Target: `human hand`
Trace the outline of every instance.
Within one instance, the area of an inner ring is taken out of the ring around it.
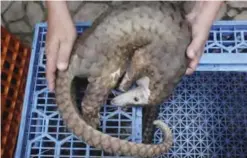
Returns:
[[[76,30],[72,20],[69,13],[66,2],[62,1],[47,1],[48,14],[48,18],[47,22],[48,24],[48,28],[46,40],[46,56],[47,60],[46,67],[46,77],[48,82],[48,86],[51,91],[53,91],[55,87],[55,75],[57,68],[62,71],[67,69],[70,56],[73,45],[76,38]]]
[[[221,5],[224,2],[220,1],[197,1],[191,12],[187,15],[187,19],[190,23],[192,28],[192,41],[188,47],[187,50],[187,55],[190,60],[190,62],[189,66],[186,71],[186,74],[189,75],[193,73],[195,71],[198,64],[203,53],[204,47],[209,35],[210,29],[217,15]]]

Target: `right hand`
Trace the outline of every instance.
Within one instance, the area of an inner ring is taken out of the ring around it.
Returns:
[[[55,85],[55,75],[57,68],[61,71],[63,71],[67,69],[70,56],[73,45],[76,38],[76,30],[70,15],[66,2],[62,1],[47,1],[48,13],[48,18],[47,22],[48,24],[48,28],[46,40],[46,55],[47,59],[46,68],[46,77],[48,82],[48,86],[50,90],[50,91],[54,91]]]
[[[196,68],[199,63],[200,59],[203,54],[203,51],[212,25],[215,20],[218,13],[222,4],[225,2],[223,1],[197,1],[191,12],[187,15],[187,19],[190,23],[192,27],[192,41],[188,47],[187,50],[187,56],[189,57],[190,61],[189,67],[187,68],[186,73],[188,75],[192,74],[196,69]]]

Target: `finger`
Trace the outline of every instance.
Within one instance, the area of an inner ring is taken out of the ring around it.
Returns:
[[[70,56],[73,45],[74,40],[73,42],[73,40],[69,41],[64,42],[64,41],[61,42],[58,54],[57,67],[60,71],[63,71],[67,69]]]
[[[194,70],[190,68],[187,68],[186,73],[186,75],[190,75],[193,74]]]
[[[187,56],[192,60],[197,57],[201,56],[202,55],[202,51],[204,48],[207,37],[207,36],[200,34],[200,36],[196,36],[195,39],[194,37],[190,45],[188,46],[187,51]]]
[[[48,86],[49,90],[53,92],[55,88],[55,71],[48,71],[46,77],[48,82]]]
[[[186,71],[186,74],[189,75],[193,73],[195,70],[196,72],[196,68],[198,65],[200,60],[200,56],[195,57],[193,60],[192,59]],[[199,52],[198,54],[200,54]]]
[[[57,52],[59,47],[59,43],[58,40],[54,40],[56,39],[48,41],[46,49],[46,56],[47,60],[46,67],[46,76],[48,84],[48,87],[50,91],[53,91],[55,87],[55,78],[56,66],[57,56]]]
[[[190,75],[194,73],[195,70],[196,72],[196,68],[198,63],[197,63],[194,61],[193,60],[194,66],[189,66],[186,71],[186,75]]]

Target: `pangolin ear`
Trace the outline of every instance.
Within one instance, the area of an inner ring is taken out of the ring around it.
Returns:
[[[136,81],[136,84],[141,87],[148,88],[149,86],[150,81],[149,77],[145,76],[141,78]]]

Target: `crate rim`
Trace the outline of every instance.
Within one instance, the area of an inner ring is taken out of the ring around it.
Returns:
[[[219,21],[215,21],[212,26],[213,28],[213,26],[222,25],[240,25],[240,26],[242,25],[247,26],[247,20],[235,20],[237,21],[230,20],[232,21],[228,20],[217,20]],[[82,25],[87,26],[85,25],[89,26],[93,24],[93,22],[91,21],[78,21],[73,23],[76,25]],[[41,23],[36,23],[35,27],[45,27],[49,26],[47,24],[47,22],[39,22]]]
[[[245,25],[246,27],[247,23],[247,20],[235,20],[237,21],[229,20],[217,20],[219,21],[215,21],[213,24],[214,26],[219,25]]]
[[[196,69],[196,71],[209,71],[207,70],[214,71],[238,71],[243,72],[247,71],[247,62],[243,62],[243,61],[247,61],[247,54],[203,54]],[[238,20],[234,21],[224,20],[217,20],[219,21],[215,21],[211,27],[211,29],[215,27],[220,26],[226,25],[231,26],[246,27],[247,30],[247,20]],[[84,21],[77,21],[79,22],[75,22],[75,25],[85,25],[89,26],[93,24],[92,23],[91,21],[87,21],[83,22]],[[43,22],[41,23],[36,24],[41,27],[47,27],[47,22]],[[243,59],[241,61],[237,60],[239,59]]]
[[[22,110],[21,120],[18,135],[17,141],[15,154],[14,158],[19,158],[20,154],[21,153],[23,148],[22,148],[25,131],[24,129],[26,125],[26,120],[28,104],[31,90],[29,86],[31,84],[33,72],[33,68],[35,53],[37,48],[33,46],[37,43],[40,26],[41,27],[47,27],[47,22],[42,22],[40,23],[36,23],[35,28],[32,45],[31,48],[31,54],[30,61],[28,69],[28,76],[26,85],[25,89],[25,93]],[[211,64],[204,64],[206,63],[201,64],[201,62],[200,62],[196,71],[207,71],[211,69],[210,71],[229,71],[228,67],[234,65],[228,64],[223,65]],[[234,21],[222,20],[218,20],[220,21],[215,21],[212,26],[212,27],[216,26],[229,25],[242,25],[246,27],[247,30],[247,19],[246,21],[242,20]],[[92,22],[91,21],[87,21],[83,22],[83,21],[74,22],[75,26],[91,26]],[[247,71],[247,62],[236,66],[235,69],[236,72],[239,68],[240,70],[241,71]],[[247,59],[247,54],[246,53],[243,57]]]
[[[202,56],[196,69],[196,71],[230,71],[243,72],[247,72],[247,53],[239,54],[221,54],[223,53],[217,54],[205,54],[205,52]],[[247,31],[247,20],[238,20],[234,21],[224,20],[220,20],[214,22],[211,28],[212,30],[214,27],[225,26],[236,26],[240,28],[244,27]],[[241,59],[241,61],[239,60],[237,59]],[[247,48],[247,43],[246,46]]]

